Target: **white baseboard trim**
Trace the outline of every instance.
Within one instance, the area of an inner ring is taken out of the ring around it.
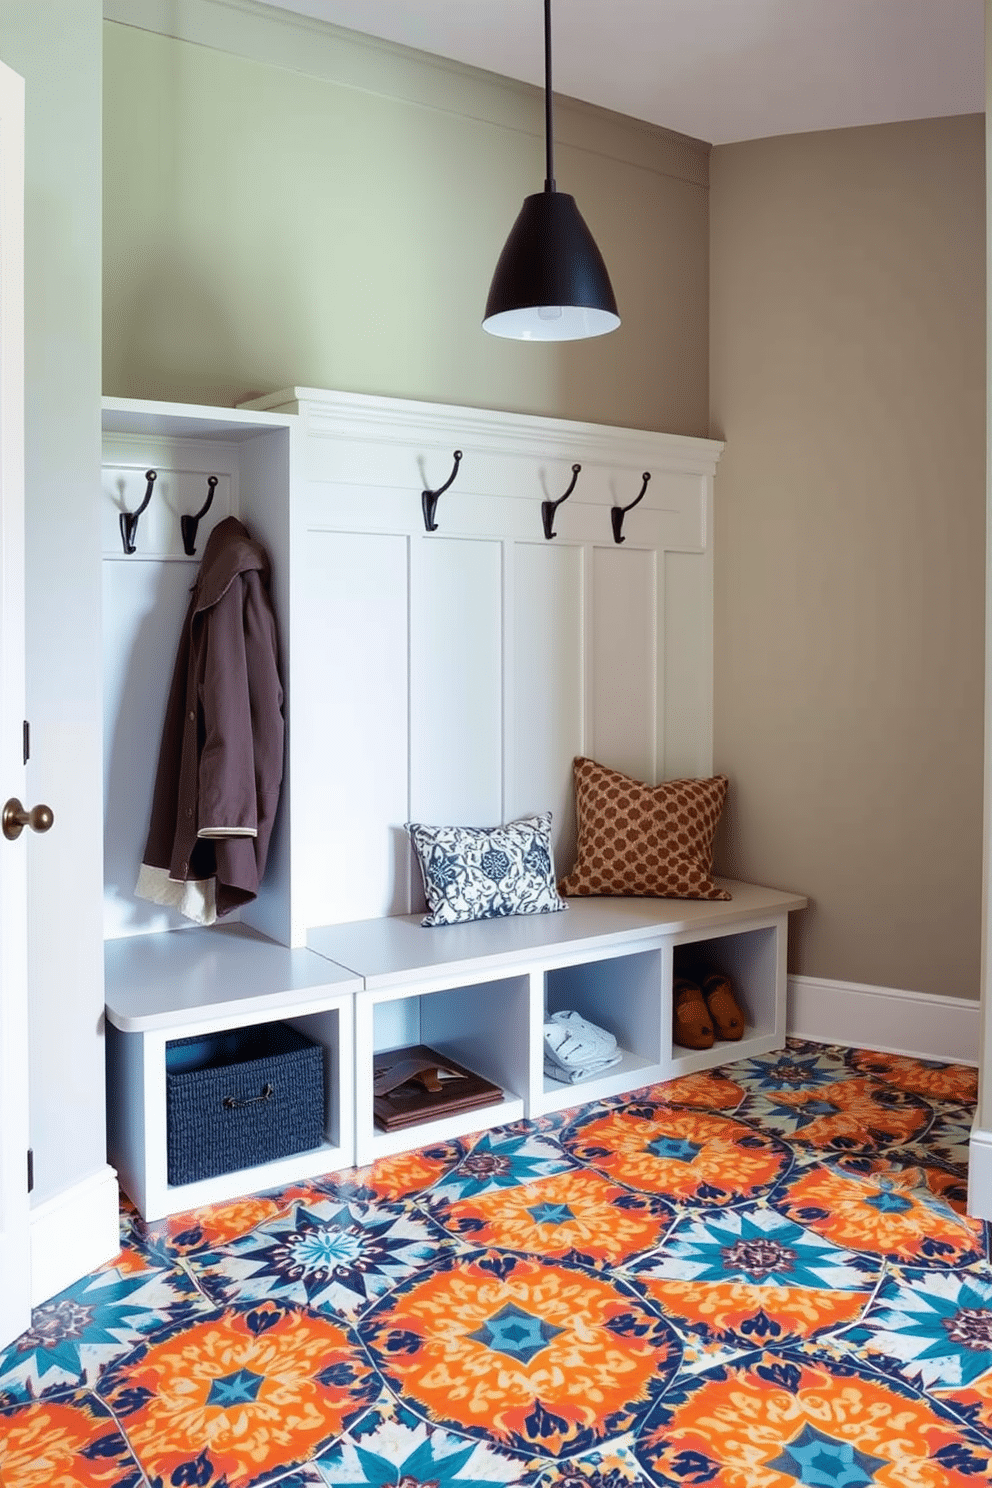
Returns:
[[[978,1128],[977,1123],[972,1130],[969,1143],[969,1162],[967,1211],[969,1216],[985,1220],[992,1220],[992,1132]]]
[[[31,1306],[35,1307],[118,1254],[120,1249],[118,1184],[115,1169],[106,1166],[96,1173],[60,1193],[33,1206],[30,1213],[31,1269]]]
[[[980,1008],[976,1001],[798,975],[788,977],[787,1032],[798,1038],[913,1057],[973,1065],[978,1065]]]

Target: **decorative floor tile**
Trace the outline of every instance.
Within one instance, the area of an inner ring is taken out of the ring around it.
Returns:
[[[390,1387],[412,1408],[448,1430],[491,1438],[514,1452],[554,1458],[587,1450],[631,1428],[675,1373],[682,1353],[675,1332],[620,1281],[576,1266],[482,1250],[403,1285],[359,1324],[361,1337]]]
[[[528,1488],[535,1480],[525,1461],[490,1444],[432,1425],[389,1398],[365,1416],[316,1463],[322,1482],[332,1488],[342,1485],[406,1485],[410,1488],[428,1484],[433,1488],[489,1488],[498,1484],[508,1488]]]
[[[146,1474],[153,1481],[206,1488],[243,1488],[269,1480],[278,1468],[296,1467],[317,1455],[379,1395],[381,1386],[351,1331],[325,1317],[302,1309],[267,1302],[230,1309],[145,1345],[104,1375],[98,1392],[116,1416]]]
[[[353,1319],[378,1297],[416,1270],[436,1261],[454,1245],[439,1225],[402,1205],[359,1203],[344,1204],[328,1199],[308,1205],[296,1203],[287,1211],[227,1245],[194,1258],[191,1264],[204,1289],[218,1300],[258,1301],[272,1298]]]
[[[925,1389],[946,1391],[972,1385],[986,1375],[992,1375],[992,1282],[968,1273],[930,1272],[905,1269],[886,1279],[860,1325],[845,1331],[844,1342],[857,1346],[859,1353],[890,1373],[896,1373]]]
[[[0,1403],[31,1398],[55,1391],[61,1393],[95,1381],[103,1368],[128,1353],[143,1336],[166,1325],[189,1321],[209,1307],[182,1270],[123,1272],[115,1266],[88,1276],[33,1311],[31,1328],[0,1356]]]
[[[962,1217],[966,1215],[967,1195],[967,1164],[951,1168],[947,1165],[938,1166],[925,1141],[902,1147],[889,1147],[881,1154],[848,1154],[838,1159],[845,1171],[862,1173],[863,1175],[901,1173],[903,1182],[908,1188],[928,1192],[946,1207]]]
[[[985,1251],[984,1225],[959,1215],[927,1190],[914,1185],[912,1172],[883,1159],[873,1163],[867,1175],[842,1159],[832,1164],[817,1164],[800,1173],[785,1188],[777,1206],[791,1218],[843,1248],[884,1257],[896,1263],[950,1267],[968,1266],[983,1258]]]
[[[449,1204],[439,1204],[432,1212],[450,1231],[477,1246],[496,1247],[539,1255],[546,1259],[571,1258],[593,1266],[610,1266],[657,1245],[672,1225],[672,1209],[660,1199],[637,1194],[612,1184],[595,1173],[572,1170],[512,1189],[498,1189]]]
[[[957,1102],[973,1108],[977,1098],[978,1072],[976,1068],[861,1050],[846,1051],[846,1061],[852,1069],[930,1100],[941,1102]]]
[[[711,1359],[756,1347],[804,1341],[859,1319],[881,1275],[882,1263],[877,1257],[858,1257],[768,1207],[713,1210],[681,1221],[655,1254],[629,1268],[629,1273],[672,1322],[699,1342]]]
[[[120,1257],[35,1311],[32,1328],[0,1356],[0,1483],[9,1488],[320,1488],[341,1484],[478,1488],[791,1488],[992,1488],[992,1270],[988,1226],[965,1217],[967,1147],[975,1096],[974,1070],[792,1040],[784,1050],[469,1137],[148,1224],[122,1202]]]
[[[145,1482],[124,1438],[109,1412],[93,1395],[80,1393],[0,1410],[0,1482],[7,1488],[78,1488],[138,1488]]]
[[[910,1143],[922,1137],[934,1117],[929,1104],[919,1096],[866,1077],[858,1076],[805,1088],[784,1088],[775,1093],[753,1093],[740,1108],[738,1114],[787,1140],[826,1151],[878,1150],[893,1144]]]
[[[735,1119],[719,1114],[645,1103],[603,1112],[594,1108],[589,1116],[581,1117],[560,1135],[565,1152],[616,1182],[677,1201],[702,1204],[724,1204],[755,1197],[779,1181],[793,1162],[789,1149],[783,1142]]]
[[[536,1179],[547,1177],[574,1167],[557,1142],[545,1136],[528,1131],[497,1129],[481,1136],[457,1166],[437,1182],[432,1191],[435,1198],[449,1202],[495,1190],[513,1188]]]
[[[989,1480],[990,1447],[980,1436],[910,1390],[851,1364],[796,1351],[768,1352],[712,1372],[669,1391],[639,1436],[637,1454],[645,1468],[666,1484],[718,1483],[721,1488],[776,1488],[785,1484],[801,1484],[808,1488],[867,1488],[871,1485],[924,1485],[928,1488],[975,1488]]]
[[[849,1077],[850,1071],[845,1055],[847,1051],[835,1047],[804,1043],[790,1038],[785,1049],[737,1061],[727,1071],[736,1084],[754,1094],[822,1089]]]
[[[960,1175],[966,1175],[968,1162],[968,1147],[974,1113],[971,1107],[951,1106],[942,1111],[936,1111],[924,1138],[918,1143],[918,1150],[925,1153],[930,1161]]]

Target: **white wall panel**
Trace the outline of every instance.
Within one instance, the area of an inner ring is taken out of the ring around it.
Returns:
[[[665,717],[664,742],[664,774],[667,779],[706,776],[712,773],[712,687],[713,683],[711,554],[702,559],[692,554],[669,552],[664,554],[664,695]]]
[[[656,553],[625,545],[591,550],[592,590],[588,625],[591,662],[589,752],[599,762],[652,783],[660,768],[658,726],[659,669],[656,568]]]
[[[582,548],[549,542],[539,544],[516,544],[513,548],[510,616],[512,668],[507,685],[507,818],[552,809],[556,870],[561,877],[574,860],[575,829],[570,762],[584,750],[584,665]]]
[[[197,572],[197,559],[175,562],[120,558],[103,562],[104,714],[104,939],[187,925],[180,915],[133,896],[147,834],[166,703],[191,587]]]
[[[412,549],[410,639],[411,676],[410,817],[430,823],[488,826],[501,821],[503,808],[502,774],[503,730],[502,701],[502,543],[495,541],[459,540],[438,535],[415,543]]]
[[[302,659],[294,676],[292,726],[308,742],[294,793],[294,833],[303,833],[303,852],[294,860],[304,924],[317,925],[405,912],[408,906],[408,848],[402,825],[406,819],[408,796],[407,540],[401,536],[313,532],[307,535],[305,561],[308,626],[296,639]]]

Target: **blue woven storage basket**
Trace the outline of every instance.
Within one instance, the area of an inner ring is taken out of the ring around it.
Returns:
[[[167,1178],[170,1185],[187,1184],[319,1147],[324,1139],[324,1049],[287,1025],[277,1022],[170,1041],[166,1044]]]

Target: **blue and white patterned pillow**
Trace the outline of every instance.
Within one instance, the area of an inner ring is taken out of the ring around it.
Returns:
[[[557,892],[550,837],[551,813],[547,812],[488,829],[426,825],[412,822],[406,824],[420,864],[429,912],[421,923],[426,927],[508,915],[556,912],[568,908]]]

